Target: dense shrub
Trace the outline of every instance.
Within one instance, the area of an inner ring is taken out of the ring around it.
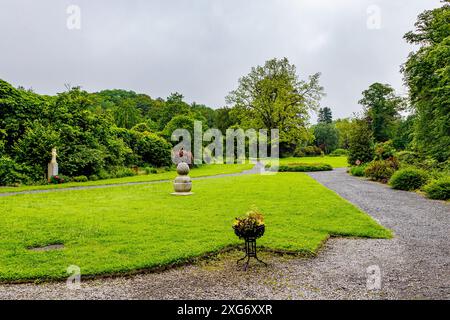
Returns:
[[[98,176],[94,174],[95,175],[90,175],[89,178],[90,181],[95,181],[99,180],[99,177]]]
[[[302,154],[304,156],[319,156],[323,153],[322,149],[317,146],[307,146],[302,148],[301,148],[295,152],[295,156],[302,156],[299,154]]]
[[[426,185],[423,189],[428,197],[432,199],[446,200],[450,200],[450,176],[447,176],[433,181]]]
[[[420,157],[418,153],[411,151],[400,151],[395,154],[395,156],[399,161],[400,163],[409,165],[413,165],[417,164],[420,160]]]
[[[100,170],[97,175],[99,179],[109,179],[113,176],[111,174],[104,170]]]
[[[7,157],[0,157],[0,185],[13,185],[18,184],[25,183],[29,182],[29,178],[26,173],[27,169],[24,166],[20,165],[13,160]]]
[[[145,132],[137,142],[136,148],[136,152],[142,159],[146,163],[156,167],[166,166],[171,164],[171,145],[164,139],[155,134],[151,133]]]
[[[365,175],[365,170],[366,166],[362,165],[358,166],[354,166],[350,168],[350,171],[351,175],[356,176],[357,176],[361,177]]]
[[[355,165],[359,161],[362,163],[366,163],[372,161],[374,157],[373,142],[373,135],[371,130],[369,126],[366,121],[362,120],[355,120],[354,124],[350,132],[349,136],[348,163],[351,165]]]
[[[348,151],[344,149],[335,149],[334,151],[329,154],[329,156],[335,157],[336,156],[344,156],[348,155]]]
[[[398,161],[394,158],[386,160],[375,160],[369,163],[366,167],[364,172],[366,177],[370,178],[372,180],[381,182],[386,183],[398,168],[399,166]]]
[[[407,168],[405,169],[401,169],[395,172],[390,179],[389,183],[394,189],[407,190],[414,190],[418,189],[424,185],[427,181],[428,177],[425,171],[419,169],[411,168]]]
[[[116,178],[128,177],[136,175],[134,171],[132,169],[128,168],[120,168],[113,172],[112,175]]]
[[[308,163],[294,163],[296,164],[283,165],[279,166],[278,171],[281,172],[300,172],[319,171],[328,171],[333,170],[332,166],[328,164],[318,163],[306,164]]]
[[[144,170],[146,174],[155,174],[157,173],[157,169],[152,167],[147,167],[149,166],[145,167],[144,166]]]
[[[73,181],[76,182],[87,182],[88,180],[88,178],[84,175],[80,175],[82,176],[77,176],[72,178]]]
[[[391,140],[389,140],[389,141],[377,143],[375,146],[375,159],[378,160],[385,160],[393,157],[396,151]]]

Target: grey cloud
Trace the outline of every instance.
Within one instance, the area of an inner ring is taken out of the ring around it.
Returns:
[[[64,90],[64,83],[81,86],[88,91],[96,91],[108,88],[123,88],[147,93],[154,97],[165,97],[175,90],[183,93],[188,101],[194,101],[217,107],[224,105],[224,98],[228,92],[236,87],[238,78],[249,72],[250,68],[273,57],[288,57],[296,66],[301,77],[320,71],[327,94],[322,103],[331,107],[338,118],[348,116],[360,108],[357,104],[361,91],[374,81],[390,83],[400,92],[404,93],[399,68],[412,48],[402,40],[403,34],[412,28],[417,15],[424,10],[439,6],[439,0],[378,0],[314,0],[302,1],[296,0],[189,0],[156,1],[56,0],[0,0],[0,78],[17,85],[32,87],[39,93],[53,94]],[[66,9],[71,3],[81,7],[81,30],[68,30],[66,26]],[[381,30],[370,30],[366,27],[367,9],[371,5],[377,5],[381,11]]]

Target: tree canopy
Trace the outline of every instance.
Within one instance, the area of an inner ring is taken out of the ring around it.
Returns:
[[[418,50],[410,54],[408,59],[402,68],[405,83],[408,87],[412,106],[416,114],[413,143],[416,148],[423,153],[433,157],[440,161],[444,161],[450,158],[450,0],[445,0],[442,7],[432,10],[428,10],[420,14],[415,25],[416,30],[408,32],[405,36],[406,41],[420,46]]]
[[[312,139],[306,127],[309,117],[308,111],[317,109],[320,100],[323,95],[323,89],[319,84],[319,73],[310,76],[307,81],[299,80],[295,66],[289,63],[288,58],[268,60],[263,66],[253,67],[249,74],[239,79],[239,86],[229,94],[226,99],[227,103],[233,106],[233,114],[239,119],[240,125],[244,128],[251,128],[258,129],[262,128],[269,129],[278,128],[280,133],[280,144],[293,144]]]

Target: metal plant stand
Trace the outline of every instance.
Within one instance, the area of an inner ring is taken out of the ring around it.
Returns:
[[[237,265],[241,261],[246,259],[247,257],[247,260],[244,266],[244,271],[246,271],[248,267],[249,263],[251,257],[255,258],[257,261],[267,266],[267,265],[264,261],[260,260],[257,256],[256,243],[256,238],[246,238],[245,241],[245,255],[244,257],[237,260]]]

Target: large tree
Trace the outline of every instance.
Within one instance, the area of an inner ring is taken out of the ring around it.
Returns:
[[[328,107],[323,107],[325,108],[320,108],[318,114],[318,123],[332,123],[332,112],[330,108]]]
[[[450,158],[450,0],[445,0],[443,7],[426,11],[419,15],[415,31],[408,32],[405,36],[407,42],[421,46],[418,50],[411,53],[402,69],[405,83],[409,89],[411,102],[416,114],[414,136],[413,142],[420,151],[440,161],[444,161]]]
[[[349,144],[349,149],[348,164],[353,165],[358,164],[358,162],[362,163],[366,163],[372,161],[374,157],[374,143],[373,134],[371,129],[366,120],[354,119],[353,124],[352,130],[350,131]]]
[[[295,66],[289,63],[288,58],[278,59],[274,58],[268,61],[262,66],[253,67],[249,74],[239,79],[238,88],[230,93],[226,98],[227,103],[234,106],[233,111],[237,116],[243,128],[266,129],[278,128],[280,133],[280,146],[298,143],[310,139],[310,135],[306,127],[309,117],[308,112],[312,109],[316,110],[320,99],[323,95],[323,89],[319,84],[319,73],[310,76],[308,81],[299,80]]]
[[[335,124],[336,129],[338,130],[339,142],[338,144],[339,148],[348,149],[351,131],[353,127],[353,124],[349,118],[346,118],[342,119],[338,119],[334,122]]]
[[[371,127],[375,141],[380,142],[389,140],[392,136],[392,130],[396,120],[399,118],[399,112],[403,105],[403,99],[397,96],[393,88],[389,84],[374,83],[366,90],[362,92],[363,97],[359,102],[364,108],[365,116]]]
[[[325,154],[327,154],[333,151],[338,147],[339,139],[339,134],[334,124],[330,123],[321,122],[314,126],[313,130],[315,139],[315,144],[323,150]]]
[[[117,106],[114,111],[114,117],[116,121],[117,126],[126,128],[130,129],[141,121],[141,116],[138,108],[137,108],[135,100],[131,99],[125,99],[120,102]]]

